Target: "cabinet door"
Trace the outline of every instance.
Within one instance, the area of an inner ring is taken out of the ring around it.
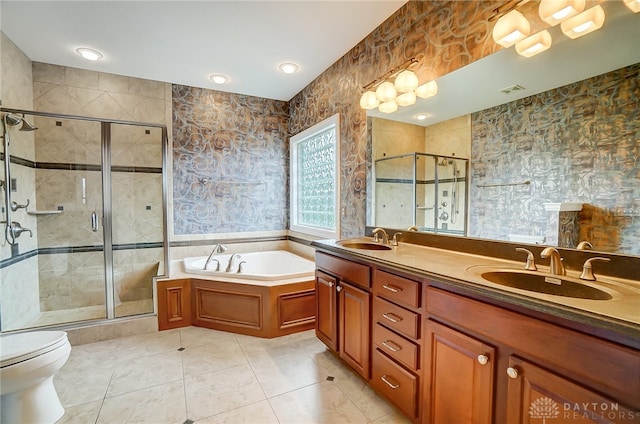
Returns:
[[[425,414],[426,422],[432,424],[492,423],[492,418],[494,361],[495,357],[494,348],[466,335],[427,319],[427,345],[425,362],[427,374],[425,392],[426,409]]]
[[[507,423],[522,424],[528,423],[535,424],[546,422],[555,424],[598,423],[626,423],[637,422],[640,417],[637,411],[629,410],[618,403],[549,371],[545,370],[519,358],[509,357],[507,400]]]
[[[317,270],[316,275],[316,336],[332,350],[337,351],[338,347],[337,327],[336,290],[337,282],[335,278]]]
[[[339,306],[340,310],[339,319],[339,323],[340,345],[339,343],[340,356],[363,377],[368,379],[370,376],[370,318],[369,293],[341,281],[338,288],[339,294]]]
[[[158,303],[158,326],[160,331],[164,330],[190,326],[191,320],[190,279],[184,279],[182,280],[171,280],[159,281],[156,283]]]

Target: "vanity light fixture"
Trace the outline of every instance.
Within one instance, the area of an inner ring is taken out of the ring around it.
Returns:
[[[398,105],[395,100],[391,100],[380,104],[378,108],[379,111],[385,113],[392,113],[398,110]]]
[[[550,48],[552,43],[552,39],[550,34],[546,29],[537,33],[518,42],[515,47],[518,54],[528,58],[536,55]]]
[[[384,81],[378,86],[376,90],[376,95],[377,99],[381,102],[388,102],[396,98],[397,92],[394,84],[388,81]]]
[[[280,63],[279,68],[283,73],[288,74],[292,74],[298,71],[299,70],[299,66],[294,63],[288,62],[284,62],[286,63]]]
[[[494,27],[492,35],[495,42],[506,48],[511,46],[528,36],[530,32],[530,25],[528,20],[518,10],[511,10],[511,11],[499,18]]]
[[[640,12],[640,0],[624,0],[625,5],[633,12],[636,13]]]
[[[432,97],[436,95],[438,91],[437,81],[433,80],[428,82],[417,87],[415,91],[416,96],[426,99]]]
[[[590,33],[602,27],[605,19],[605,13],[601,5],[597,5],[561,23],[562,32],[571,39],[575,39]]]
[[[75,50],[77,51],[76,52],[85,59],[91,61],[97,61],[102,59],[103,55],[99,52],[95,50],[88,48],[79,48]]]
[[[231,79],[225,75],[221,74],[213,74],[211,75],[210,75],[209,79],[215,83],[220,85],[225,84]]]
[[[376,98],[376,93],[372,91],[366,91],[361,97],[360,102],[360,106],[362,109],[369,110],[374,109],[380,105],[380,101]]]
[[[584,10],[586,1],[584,0],[542,0],[539,7],[539,15],[541,19],[551,26],[554,26],[580,13]]]
[[[416,100],[416,95],[414,91],[410,91],[405,93],[404,93],[396,97],[396,103],[400,106],[409,106],[415,104],[417,99]]]
[[[417,88],[419,84],[418,78],[414,72],[410,70],[404,70],[398,74],[394,82],[395,89],[400,93],[406,93],[411,92]]]

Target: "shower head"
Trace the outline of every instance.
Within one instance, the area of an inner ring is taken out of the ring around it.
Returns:
[[[15,126],[22,123],[20,131],[33,131],[39,128],[29,122],[23,117],[11,113],[7,113],[4,117],[5,122],[11,126]]]

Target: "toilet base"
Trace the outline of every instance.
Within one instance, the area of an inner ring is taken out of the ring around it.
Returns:
[[[1,396],[1,416],[0,421],[4,424],[21,424],[25,423],[42,424],[52,424],[57,421],[64,415],[65,411],[59,399],[53,383],[53,375],[39,383],[23,391],[15,393],[9,393]]]

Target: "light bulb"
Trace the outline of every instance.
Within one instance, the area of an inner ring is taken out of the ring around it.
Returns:
[[[381,102],[388,102],[396,98],[397,92],[393,83],[386,81],[378,86],[376,90],[376,95],[377,99]]]

